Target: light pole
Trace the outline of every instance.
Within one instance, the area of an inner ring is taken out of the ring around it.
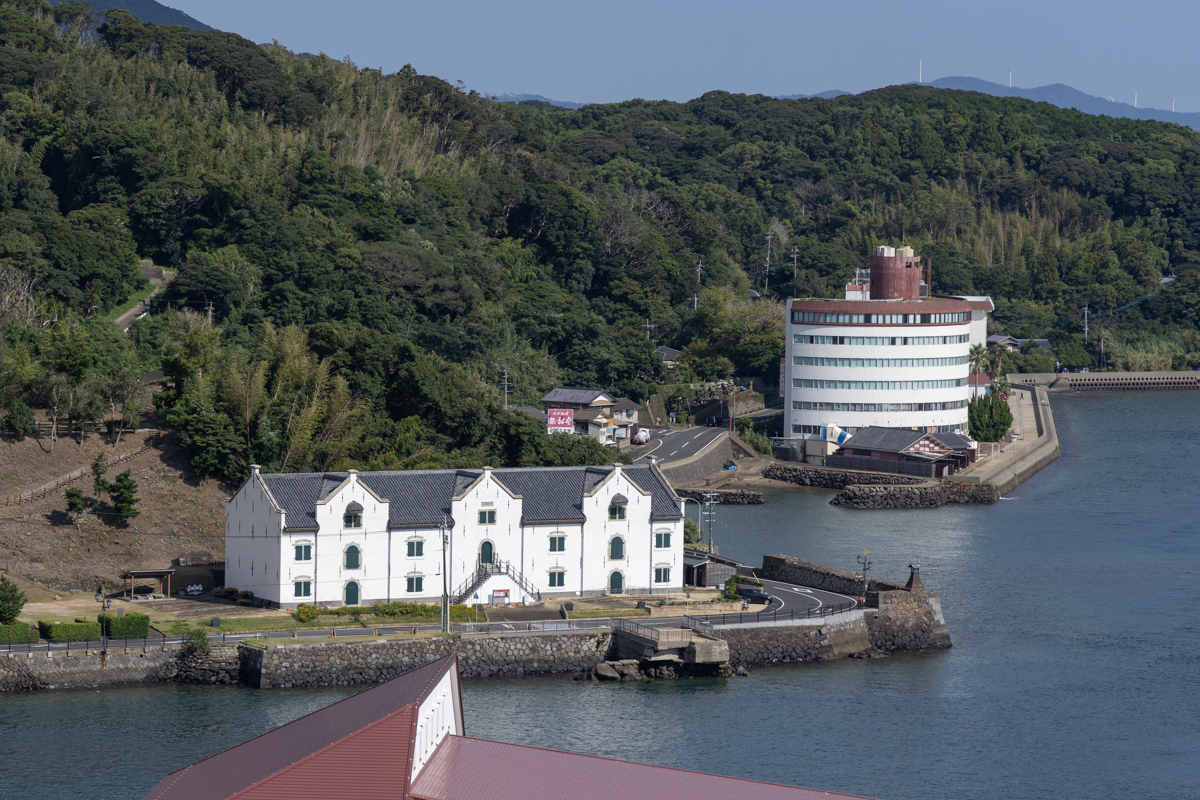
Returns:
[[[100,603],[101,615],[100,613],[101,635],[102,651],[107,652],[107,647],[106,626],[107,618],[106,610],[111,607],[111,600],[106,600],[99,591],[95,595],[96,602]]]
[[[867,559],[868,551],[864,549],[863,554],[857,557],[857,563],[862,567],[863,585],[863,593],[861,601],[865,607],[866,602],[866,595],[868,590],[869,584],[867,575],[868,571],[871,567],[871,562]]]
[[[448,585],[447,551],[448,547],[448,535],[445,517],[443,519],[439,526],[443,545],[442,552],[442,567],[443,587],[441,621],[441,629],[443,633],[450,633],[450,619]]]

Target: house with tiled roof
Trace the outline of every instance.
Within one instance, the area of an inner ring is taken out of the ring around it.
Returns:
[[[467,737],[456,654],[417,668],[169,774],[142,800],[325,800],[332,797],[393,798],[400,800],[595,800],[648,797],[658,800],[695,800],[699,798],[753,798],[757,800],[852,800],[849,795]]]
[[[682,504],[655,464],[576,467],[277,474],[265,473],[253,465],[251,476],[226,505],[226,583],[280,608],[293,608],[301,604],[360,606],[393,601],[441,602],[444,587],[454,603],[479,597],[479,602],[539,602],[544,599],[627,593],[650,595],[682,588]]]

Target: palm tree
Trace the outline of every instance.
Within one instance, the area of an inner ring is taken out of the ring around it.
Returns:
[[[986,346],[980,343],[974,343],[970,348],[968,357],[971,370],[976,376],[976,382],[973,395],[978,396],[978,384],[979,374],[988,355]]]

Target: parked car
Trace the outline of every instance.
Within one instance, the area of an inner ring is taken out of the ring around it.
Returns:
[[[749,602],[758,603],[769,604],[774,598],[760,587],[743,584],[738,586],[737,593]]]

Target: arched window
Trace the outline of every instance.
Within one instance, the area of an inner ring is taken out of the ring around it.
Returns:
[[[363,506],[356,502],[351,502],[346,508],[343,520],[344,524],[344,528],[351,529],[362,528],[362,518]]]
[[[346,606],[357,606],[360,601],[360,587],[357,582],[352,581],[346,584],[344,601]]]
[[[610,560],[620,560],[624,558],[624,540],[620,537],[614,537],[610,542],[609,556]]]
[[[618,494],[612,498],[609,508],[609,520],[624,520],[626,517],[626,507],[628,504],[628,500],[624,495]]]
[[[350,545],[345,552],[345,569],[359,569],[361,566],[361,552],[358,546],[354,545]]]

